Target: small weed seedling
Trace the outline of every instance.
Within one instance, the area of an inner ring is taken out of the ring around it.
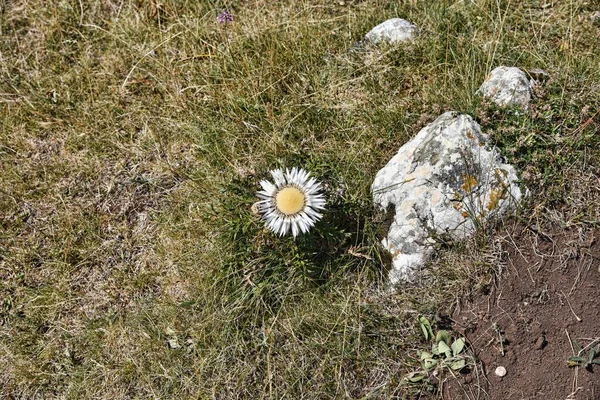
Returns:
[[[444,330],[440,330],[434,335],[430,322],[425,317],[419,316],[419,323],[424,336],[427,341],[433,342],[431,351],[419,351],[418,353],[422,369],[412,373],[407,378],[410,383],[417,383],[422,381],[430,375],[439,375],[440,370],[447,369],[451,371],[459,371],[466,367],[469,360],[473,361],[471,356],[467,355],[462,351],[465,349],[465,339],[461,337],[453,341],[450,333]]]
[[[586,349],[581,347],[577,340],[573,339],[572,342],[573,348],[576,352],[576,354],[568,358],[567,363],[569,367],[577,366],[588,369],[588,370],[592,368],[594,364],[600,365],[600,344],[598,344],[594,347],[590,349],[586,357],[585,351]]]

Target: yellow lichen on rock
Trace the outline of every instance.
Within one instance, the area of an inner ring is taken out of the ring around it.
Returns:
[[[466,193],[470,193],[477,184],[477,182],[474,176],[472,175],[463,175],[463,183],[461,187]]]
[[[506,191],[506,190],[503,186],[501,187],[497,187],[493,189],[491,191],[489,200],[486,206],[486,208],[490,211],[494,209],[498,206],[499,201],[503,198]]]

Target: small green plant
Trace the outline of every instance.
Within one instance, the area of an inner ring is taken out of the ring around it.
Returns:
[[[453,341],[450,333],[444,330],[440,330],[434,335],[430,322],[425,317],[421,316],[418,319],[425,340],[433,342],[431,351],[425,351],[419,350],[418,353],[422,369],[412,373],[407,378],[410,383],[417,383],[422,381],[430,375],[438,375],[441,369],[448,369],[452,371],[459,371],[467,366],[467,361],[472,360],[472,357],[464,353],[466,341],[461,337]]]
[[[568,358],[567,363],[569,367],[577,366],[582,367],[588,369],[592,368],[593,364],[600,365],[600,343],[594,347],[590,349],[588,354],[586,356],[585,351],[586,349],[581,347],[577,340],[573,339],[572,342],[573,348],[576,354]]]

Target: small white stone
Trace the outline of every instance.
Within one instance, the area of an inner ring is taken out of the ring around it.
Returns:
[[[506,368],[502,366],[498,366],[495,370],[495,375],[497,375],[499,377],[504,377],[507,373]]]
[[[398,18],[392,18],[376,26],[364,36],[370,42],[376,43],[384,41],[390,43],[407,42],[414,41],[415,37],[418,32],[418,27],[406,20]]]
[[[532,99],[532,85],[526,74],[518,68],[514,67],[509,67],[501,66],[494,69],[479,88],[477,93],[491,100],[500,106],[519,105],[526,107]]]

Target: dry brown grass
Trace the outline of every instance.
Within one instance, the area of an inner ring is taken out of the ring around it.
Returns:
[[[402,375],[416,366],[416,348],[422,345],[415,326],[416,315],[443,313],[459,294],[485,286],[494,268],[493,243],[484,231],[479,241],[437,258],[422,284],[391,293],[380,288],[386,259],[377,245],[381,221],[371,208],[369,188],[373,176],[402,143],[443,111],[455,109],[475,114],[514,163],[526,170],[535,197],[528,206],[541,221],[597,225],[597,120],[576,131],[599,107],[599,30],[584,18],[594,7],[587,1],[569,1],[542,7],[539,2],[481,1],[472,6],[458,2],[296,2],[72,1],[0,0],[0,383],[0,398],[386,398],[419,391],[402,381]],[[297,241],[272,238],[250,212],[258,180],[272,167],[295,164],[307,167],[326,184],[330,198],[329,215],[313,236]],[[553,75],[531,115],[518,115],[481,104],[473,92],[489,70],[499,64],[546,68]],[[349,51],[369,28],[388,17],[408,17],[423,28],[422,40],[407,47]],[[234,14],[234,23],[220,26],[214,18],[225,7]]]

